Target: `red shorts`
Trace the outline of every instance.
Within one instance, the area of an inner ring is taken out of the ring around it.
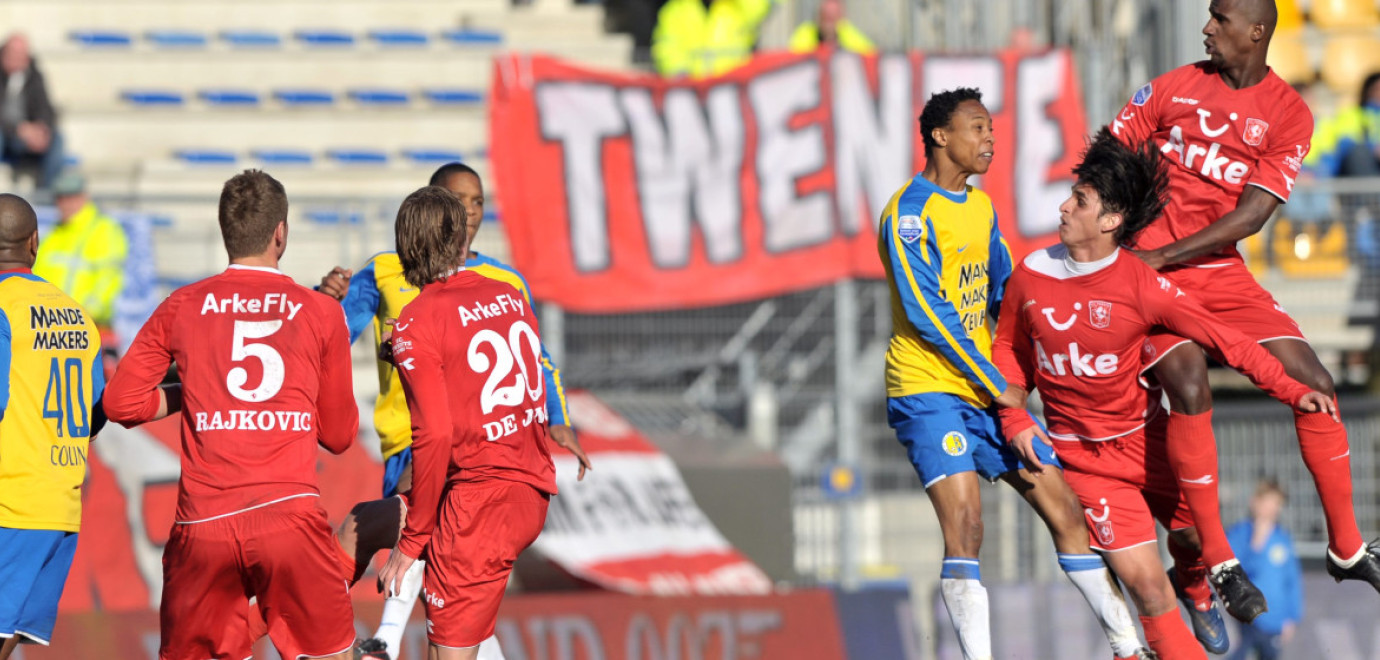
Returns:
[[[526,484],[506,481],[477,482],[452,485],[442,502],[435,530],[428,545],[422,595],[425,605],[429,642],[443,647],[464,648],[476,646],[494,633],[499,608],[514,561],[537,538],[544,525],[550,496]]]
[[[1155,521],[1172,530],[1193,526],[1193,520],[1167,461],[1162,435],[1147,442],[1146,428],[1131,434],[1102,442],[1058,440],[1051,438],[1056,452],[1064,466],[1064,477],[1083,505],[1093,548],[1102,551],[1115,551],[1157,541]]]
[[[353,614],[346,581],[341,571],[337,543],[317,497],[298,497],[214,520],[191,524],[174,524],[163,558],[164,579],[160,617],[162,636],[159,660],[203,660],[207,658],[249,658],[253,641],[247,619],[247,599],[256,597],[276,649],[283,658],[327,656],[349,650],[354,642]]]
[[[1277,339],[1304,339],[1299,326],[1255,279],[1243,263],[1237,262],[1219,267],[1207,268],[1181,268],[1163,274],[1222,322],[1258,342],[1264,342]],[[1160,328],[1153,331],[1145,342],[1143,354],[1144,369],[1148,369],[1173,348],[1190,340]]]

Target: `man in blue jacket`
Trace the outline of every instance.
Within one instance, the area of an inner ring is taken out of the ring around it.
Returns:
[[[1244,660],[1252,655],[1260,660],[1276,660],[1293,635],[1302,616],[1303,596],[1300,564],[1291,535],[1277,523],[1287,496],[1277,482],[1268,478],[1259,483],[1250,504],[1251,517],[1238,523],[1227,531],[1228,540],[1242,567],[1269,602],[1270,609],[1256,618],[1251,624],[1242,626],[1241,640],[1230,660]]]

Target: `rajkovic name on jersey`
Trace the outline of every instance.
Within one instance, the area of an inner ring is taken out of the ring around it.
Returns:
[[[87,350],[91,345],[91,338],[86,326],[86,319],[81,309],[76,307],[64,307],[56,308],[39,305],[30,305],[30,329],[35,332],[31,350]]]
[[[260,298],[242,298],[238,292],[229,297],[218,298],[212,293],[206,293],[201,309],[201,315],[214,314],[232,314],[287,313],[287,320],[293,320],[304,304],[290,302],[286,293],[266,293]]]
[[[280,431],[309,432],[313,430],[313,417],[310,411],[231,410],[224,411],[198,412],[194,415],[196,432],[200,432],[217,430],[238,431]]]

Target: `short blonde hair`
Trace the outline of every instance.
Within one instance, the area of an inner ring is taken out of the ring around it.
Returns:
[[[406,281],[413,286],[420,287],[441,279],[461,266],[467,250],[466,212],[454,194],[441,187],[427,185],[407,197],[399,208],[395,224],[395,236],[398,255]]]

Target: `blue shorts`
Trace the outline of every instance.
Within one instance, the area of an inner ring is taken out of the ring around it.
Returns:
[[[0,639],[21,635],[25,641],[49,645],[55,623],[59,602],[76,550],[78,534],[74,532],[5,528],[0,526]]]
[[[412,462],[412,452],[410,446],[386,460],[384,466],[383,497],[387,498],[398,494],[399,481],[404,471]]]
[[[976,471],[983,479],[994,480],[1003,474],[1023,467],[1017,454],[1007,446],[1000,432],[1000,424],[993,410],[975,407],[955,395],[944,393],[922,393],[903,397],[889,398],[887,406],[889,424],[896,432],[925,488],[946,477],[964,472]],[[1034,447],[1041,462],[1061,468],[1051,447],[1043,442],[1035,442]]]

